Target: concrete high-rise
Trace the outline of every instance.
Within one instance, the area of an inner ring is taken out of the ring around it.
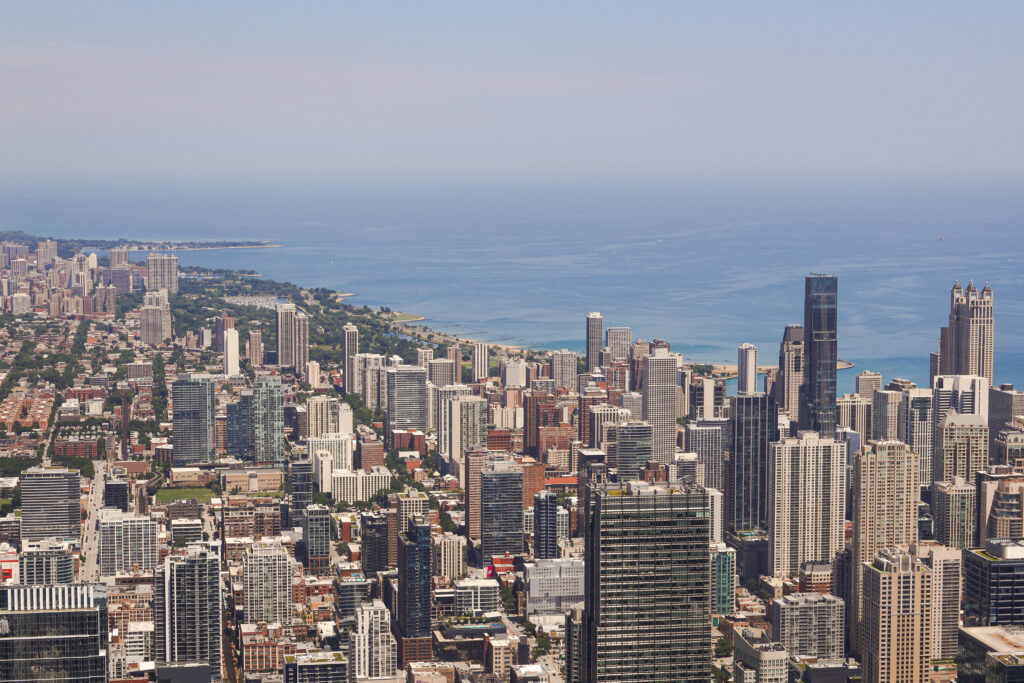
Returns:
[[[788,683],[788,653],[780,643],[772,641],[768,634],[762,629],[743,626],[733,630],[733,658],[734,656],[733,675],[735,683]]]
[[[43,584],[65,584],[74,582],[75,566],[73,541],[60,541],[50,538],[37,541],[23,540],[18,566],[19,570],[19,583],[24,585]]]
[[[222,673],[222,616],[220,589],[220,561],[217,553],[207,549],[200,544],[193,544],[188,546],[183,554],[170,555],[155,573],[153,608],[155,626],[153,650],[157,659],[166,662],[201,662],[210,665],[212,681],[220,680]]]
[[[98,521],[100,546],[99,551],[99,562],[101,576],[113,576],[116,572],[127,571],[151,572],[156,568],[159,555],[157,538],[159,525],[147,515],[140,515],[107,508],[101,510]]]
[[[980,415],[965,414],[963,415],[951,410],[945,416],[936,432],[936,442],[933,448],[932,474],[935,481],[951,481],[955,476],[973,481],[976,472],[983,470],[988,466],[988,424]]]
[[[184,466],[210,462],[213,460],[215,443],[214,430],[215,426],[214,413],[215,409],[214,388],[210,376],[201,374],[181,374],[172,385],[171,395],[173,448],[172,457],[175,465]]]
[[[932,499],[931,510],[934,523],[934,532],[935,540],[945,546],[953,548],[964,549],[976,547],[976,535],[977,498],[975,485],[960,477],[955,477],[948,481],[937,481],[932,486]]]
[[[590,482],[584,514],[585,577],[580,680],[600,682],[654,680],[700,681],[709,679],[711,640],[709,568],[710,557],[707,496],[702,488],[685,484],[667,488],[634,481],[609,488]]]
[[[837,348],[837,277],[825,275],[810,275],[805,281],[804,322],[805,346],[806,357],[803,410],[800,417],[801,428],[816,431],[823,437],[834,437],[837,422],[836,407]]]
[[[962,551],[958,548],[950,548],[931,542],[921,542],[911,547],[912,554],[931,569],[932,589],[932,608],[931,612],[932,626],[931,659],[953,659],[957,657],[958,649],[958,630],[960,622],[961,593],[963,584],[962,571]]]
[[[846,465],[846,446],[834,439],[820,437],[814,432],[801,432],[798,438],[785,438],[770,445],[767,482],[768,512],[768,527],[773,575],[780,578],[795,576],[804,562],[831,563],[837,553],[843,549],[845,541]]]
[[[263,367],[264,355],[264,348],[262,340],[262,330],[250,330],[247,348],[247,356],[251,365],[255,369],[259,369]]]
[[[897,549],[881,549],[872,563],[864,565],[863,579],[864,611],[862,634],[862,674],[865,683],[901,683],[927,680],[932,656],[932,613],[934,608],[933,583],[930,568],[906,551]]]
[[[643,406],[643,420],[650,423],[652,431],[652,461],[666,464],[671,462],[675,451],[678,356],[670,354],[665,348],[656,348],[653,353],[643,358],[644,383],[642,388]]]
[[[561,351],[552,351],[549,357],[550,371],[550,375],[554,382],[556,389],[564,389],[571,390],[575,388],[577,383],[577,354],[574,352],[563,349]]]
[[[357,611],[355,629],[348,634],[348,651],[349,663],[352,668],[352,677],[348,680],[361,680],[394,677],[398,667],[398,659],[397,642],[390,629],[391,613],[382,601],[376,599],[360,606]]]
[[[280,377],[267,375],[258,375],[254,382],[248,409],[248,427],[251,433],[250,439],[251,451],[248,455],[253,462],[279,465],[285,461],[283,391]]]
[[[455,363],[451,359],[445,358],[436,358],[429,361],[427,365],[428,381],[436,387],[444,387],[459,384],[460,380],[456,373],[457,369]]]
[[[894,440],[899,437],[899,415],[902,392],[887,390],[875,390],[872,400],[872,439],[877,441]]]
[[[868,370],[863,370],[856,377],[856,393],[867,400],[872,401],[874,396],[874,392],[882,389],[882,377],[880,373]]]
[[[486,379],[489,375],[489,345],[481,342],[473,343],[472,354],[472,378],[475,383]]]
[[[737,393],[743,394],[756,392],[757,376],[757,348],[753,344],[747,343],[743,343],[738,348],[737,383]]]
[[[703,464],[705,469],[705,485],[724,492],[726,478],[725,445],[728,441],[729,423],[727,419],[699,420],[698,422],[687,424],[685,434],[686,450],[697,454],[699,462]]]
[[[20,479],[22,504],[21,511],[21,539],[26,540],[36,540],[53,537],[60,539],[78,539],[81,535],[80,475],[78,471],[60,467],[32,467],[22,472]]]
[[[603,332],[603,318],[599,312],[591,312],[587,314],[585,331],[586,333],[586,368],[587,372],[594,372],[600,368],[600,353],[602,348]]]
[[[223,371],[225,376],[229,377],[239,375],[240,371],[239,342],[238,330],[233,328],[224,330],[223,341]]]
[[[770,615],[772,639],[781,643],[793,657],[811,657],[823,660],[842,660],[844,656],[845,624],[844,618],[846,605],[842,599],[834,595],[819,593],[792,593],[772,600],[770,604]]]
[[[919,455],[920,487],[930,486],[933,480],[932,471],[933,437],[934,433],[932,410],[933,393],[930,389],[912,388],[903,391],[899,409],[898,439],[908,445],[913,452]]]
[[[522,553],[524,548],[523,517],[523,472],[521,467],[508,461],[494,461],[480,471],[480,552],[482,561],[485,565],[491,561],[492,557],[514,556]]]
[[[779,368],[775,386],[775,398],[780,411],[788,415],[792,421],[799,419],[800,411],[800,391],[804,382],[805,364],[804,339],[804,329],[802,325],[790,324],[786,327],[780,347],[779,360]]]
[[[418,366],[399,365],[387,368],[386,373],[387,399],[386,422],[386,435],[387,447],[391,447],[391,435],[396,430],[425,430],[427,426],[427,403],[426,370]]]
[[[178,260],[177,256],[170,254],[148,253],[146,258],[147,268],[147,291],[165,290],[171,294],[176,294],[178,290]]]
[[[628,359],[630,348],[632,344],[632,332],[630,327],[609,327],[606,331],[606,340],[605,345],[609,350],[613,359]]]
[[[277,318],[277,364],[281,367],[291,367],[299,374],[304,373],[308,362],[308,348],[309,344],[308,329],[308,316],[302,312],[292,303],[277,304],[276,310]]]
[[[355,357],[359,352],[359,332],[357,327],[351,323],[347,323],[343,328],[343,379],[345,392],[351,394],[361,394],[355,364]]]
[[[728,497],[727,505],[730,528],[737,532],[758,530],[767,532],[768,518],[768,462],[770,445],[779,440],[778,414],[775,402],[765,394],[759,392],[730,397],[730,418],[732,452],[728,466]]]
[[[865,445],[855,457],[853,479],[853,531],[852,558],[851,643],[858,648],[858,634],[863,617],[862,591],[863,569],[882,548],[911,545],[917,540],[918,459],[905,443],[897,441],[871,442]]]
[[[245,550],[242,563],[243,575],[244,618],[246,623],[268,622],[290,623],[292,612],[291,581],[291,559],[286,549],[276,542],[256,542]]]
[[[949,323],[940,329],[939,350],[933,361],[933,375],[979,375],[987,378],[991,385],[993,380],[993,336],[994,322],[993,311],[994,295],[988,283],[979,293],[972,280],[964,290],[957,280],[950,292],[950,304]]]
[[[860,443],[866,443],[872,437],[872,400],[864,397],[857,393],[848,393],[837,399],[838,426],[857,432],[860,438]]]

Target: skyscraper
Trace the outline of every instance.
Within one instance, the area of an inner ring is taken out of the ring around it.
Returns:
[[[805,281],[804,321],[805,349],[806,357],[803,412],[800,417],[801,428],[819,432],[822,437],[834,437],[837,422],[836,407],[837,343],[837,277],[825,275],[810,275]]]
[[[844,628],[845,602],[837,596],[823,593],[792,593],[773,600],[770,604],[770,616],[773,639],[782,643],[792,657],[812,657],[824,660],[842,660],[844,655]]]
[[[780,411],[784,412],[793,420],[799,419],[800,411],[800,391],[804,381],[805,364],[804,349],[804,327],[796,324],[789,324],[786,328],[780,345],[779,368],[775,386],[775,398]]]
[[[159,554],[157,540],[158,524],[147,515],[139,515],[111,509],[101,509],[98,520],[100,545],[99,554],[100,572],[102,576],[111,576],[120,571],[138,571],[149,572],[156,568]]]
[[[60,467],[33,467],[22,472],[20,480],[22,501],[21,536],[22,540],[35,540],[53,537],[61,539],[78,539],[81,535],[80,475],[78,471]]]
[[[276,310],[277,316],[277,364],[282,367],[293,367],[297,373],[304,373],[308,359],[308,316],[297,309],[294,303],[277,304]]]
[[[147,291],[165,290],[171,294],[176,294],[178,290],[178,257],[172,254],[147,253],[146,261],[147,265]]]
[[[251,365],[255,369],[259,369],[263,367],[264,353],[264,348],[262,340],[262,330],[249,330],[249,339],[247,349],[247,355]]]
[[[214,454],[214,418],[215,402],[213,385],[208,375],[196,374],[181,374],[172,385],[172,423],[173,445],[172,455],[174,464],[180,466],[211,462]]]
[[[482,380],[486,380],[489,374],[489,344],[479,342],[473,344],[472,359],[472,367],[473,381],[477,382]]]
[[[397,671],[398,663],[397,642],[390,629],[391,614],[383,602],[375,599],[371,602],[364,603],[357,609],[355,630],[348,634],[348,655],[353,674],[351,680],[393,677]]]
[[[486,564],[495,556],[500,557],[507,554],[512,556],[523,553],[523,475],[522,468],[515,464],[507,461],[496,461],[483,468],[480,474],[480,492],[481,543],[480,550],[482,561]]]
[[[875,390],[872,399],[872,439],[880,441],[887,440],[896,440],[899,436],[899,416],[902,393],[898,391],[888,390]]]
[[[874,396],[874,391],[882,389],[882,377],[880,373],[868,370],[864,370],[857,374],[856,379],[856,393],[867,400],[872,401]]]
[[[591,482],[584,519],[585,555],[585,591],[580,680],[593,682],[675,680],[680,681],[709,680],[711,644],[709,566],[710,558],[707,496],[701,487],[686,485],[662,488],[635,481],[608,489]]]
[[[654,353],[643,358],[644,383],[642,388],[643,406],[643,419],[650,423],[652,431],[652,460],[659,463],[671,463],[675,451],[677,384],[677,356],[670,354],[665,348],[655,348]]]
[[[252,446],[251,457],[254,462],[266,464],[280,464],[285,461],[283,391],[280,377],[267,375],[258,375],[255,380],[252,391],[248,422],[251,433],[250,442]]]
[[[934,535],[936,541],[951,548],[966,549],[976,547],[976,526],[977,506],[975,485],[960,477],[955,477],[948,481],[937,481],[932,486],[932,502],[931,509],[934,522]]]
[[[932,473],[935,481],[951,481],[955,476],[973,481],[975,473],[986,468],[988,464],[988,427],[986,421],[979,415],[967,414],[961,415],[951,409],[940,424],[936,434],[937,441],[933,447],[933,458]]]
[[[426,370],[418,366],[399,365],[386,369],[387,395],[387,407],[386,428],[387,446],[391,448],[391,435],[396,430],[425,430],[427,425],[427,407]]]
[[[881,549],[872,563],[864,565],[863,583],[864,609],[862,672],[865,683],[899,683],[927,680],[932,653],[932,620],[933,602],[931,569],[908,552],[897,549]]]
[[[804,562],[830,563],[845,544],[846,460],[846,445],[831,438],[821,438],[814,432],[801,432],[798,438],[786,438],[771,444],[768,466],[768,526],[773,576],[788,577],[796,575]]]
[[[303,525],[303,540],[305,548],[306,567],[311,574],[322,575],[328,573],[330,568],[330,534],[331,524],[330,509],[324,505],[308,505],[305,511]]]
[[[37,541],[24,540],[22,544],[22,551],[19,558],[19,583],[26,585],[73,583],[74,573],[73,541],[60,541],[51,538]]]
[[[311,459],[307,457],[293,460],[290,465],[290,472],[292,496],[291,507],[292,514],[295,519],[301,519],[312,500],[313,480],[313,464]]]
[[[753,344],[743,343],[738,347],[737,393],[753,393],[756,391],[757,369],[757,348]]]
[[[559,351],[552,351],[549,357],[550,374],[554,382],[556,389],[575,389],[577,382],[577,356],[574,352],[563,349]]]
[[[919,454],[920,487],[930,486],[932,482],[933,425],[932,408],[932,390],[919,388],[903,390],[899,410],[898,439],[908,445],[913,453]]]
[[[239,342],[238,329],[230,328],[224,331],[223,338],[223,368],[225,376],[235,376],[240,373]]]
[[[389,564],[389,545],[388,522],[386,517],[379,514],[363,513],[360,518],[361,558],[362,569],[366,575],[371,577],[388,568]]]
[[[608,458],[617,469],[620,479],[624,481],[639,478],[641,472],[652,458],[653,448],[653,432],[651,424],[646,421],[631,420],[621,424],[611,425],[608,429],[609,440],[607,446],[609,451]]]
[[[558,542],[557,526],[559,506],[556,493],[549,490],[543,490],[534,496],[534,558],[539,559],[550,559],[560,557]]]
[[[627,327],[608,327],[606,333],[606,346],[609,350],[613,359],[628,359],[630,347],[632,343],[632,335],[631,328]]]
[[[852,591],[851,643],[858,648],[858,633],[863,616],[862,602],[863,568],[882,548],[911,545],[917,539],[918,458],[904,443],[897,441],[871,442],[865,445],[857,455],[854,464],[853,498]]]
[[[759,392],[730,397],[730,418],[732,451],[729,463],[728,509],[731,528],[735,531],[767,531],[768,517],[768,495],[767,490],[769,449],[771,444],[779,439],[778,416],[775,402],[765,394]]]
[[[60,681],[70,683],[103,683],[107,681],[108,619],[106,586],[99,584],[72,584],[68,585],[0,585],[0,681]]]
[[[602,348],[603,332],[603,318],[599,312],[591,312],[587,314],[586,323],[586,366],[587,372],[593,372],[600,368],[600,353]]]
[[[400,667],[411,661],[429,661],[431,657],[431,553],[430,525],[423,516],[417,516],[407,521],[408,529],[401,535],[398,546],[399,589],[397,604],[397,623],[402,637],[400,645]]]
[[[200,662],[209,663],[213,680],[219,680],[222,673],[222,639],[220,591],[220,563],[217,553],[207,549],[200,544],[192,544],[187,547],[184,553],[169,556],[154,575],[154,652],[157,660],[167,662]]]
[[[979,293],[972,280],[964,290],[957,281],[951,289],[949,323],[940,329],[939,348],[933,364],[933,375],[979,375],[987,378],[991,385],[993,380],[993,331],[994,327],[993,306],[994,300],[993,293],[988,283]]]
[[[291,583],[291,559],[286,549],[276,542],[256,542],[246,549],[242,562],[243,575],[244,618],[246,623],[275,622],[286,623],[290,622],[292,610]]]
[[[355,364],[355,355],[359,353],[359,334],[358,329],[353,323],[347,323],[343,328],[343,379],[345,392],[349,394],[361,394]]]

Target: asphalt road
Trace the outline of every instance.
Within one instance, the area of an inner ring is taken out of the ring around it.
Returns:
[[[96,525],[98,512],[102,508],[103,498],[103,477],[106,467],[106,462],[102,460],[93,461],[95,471],[95,475],[90,485],[86,510],[88,516],[84,522],[81,553],[81,565],[79,577],[81,582],[94,582],[100,579],[99,556],[99,537]]]

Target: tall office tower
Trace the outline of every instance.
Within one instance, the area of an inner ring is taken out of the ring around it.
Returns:
[[[957,657],[958,645],[958,632],[960,620],[960,605],[963,582],[962,573],[962,553],[960,549],[946,547],[930,542],[923,542],[911,547],[912,554],[931,569],[932,587],[932,628],[931,659],[953,659]]]
[[[461,484],[465,490],[466,518],[466,529],[467,537],[471,539],[479,539],[481,530],[481,482],[480,475],[482,471],[492,458],[493,454],[484,447],[467,450],[464,455],[464,466],[460,473],[461,477]]]
[[[609,426],[607,430],[608,439],[607,443],[609,464],[617,469],[620,480],[625,481],[639,478],[641,472],[653,457],[653,430],[650,422],[631,420],[621,424]]]
[[[181,374],[172,385],[172,424],[173,446],[172,454],[174,465],[185,466],[213,461],[215,444],[214,433],[215,422],[214,418],[215,404],[213,383],[208,375],[194,374]]]
[[[920,487],[926,487],[932,484],[932,451],[933,440],[932,391],[928,389],[912,388],[903,390],[899,411],[898,439],[908,445],[911,451],[919,455]]]
[[[307,506],[303,521],[303,540],[305,548],[305,564],[309,573],[317,575],[324,575],[330,571],[330,562],[331,524],[330,509],[324,505],[315,504]]]
[[[171,294],[176,294],[178,290],[178,256],[153,253],[147,253],[147,291],[165,290]]]
[[[50,538],[37,541],[23,541],[18,563],[18,583],[23,585],[72,583],[74,579],[74,569],[73,542]]]
[[[836,424],[837,328],[837,277],[824,275],[811,275],[805,279],[804,326],[806,359],[803,410],[800,417],[801,428],[819,432],[823,437],[835,437]]]
[[[387,401],[386,429],[387,445],[391,448],[391,434],[397,429],[412,430],[425,430],[427,423],[427,407],[426,370],[422,367],[401,365],[386,369]]]
[[[941,328],[934,375],[978,375],[988,378],[990,385],[993,380],[993,293],[988,283],[979,293],[972,280],[964,290],[957,281],[951,290],[949,324]]]
[[[871,418],[872,424],[872,434],[871,439],[876,441],[897,440],[899,431],[899,413],[902,396],[901,392],[886,390],[876,390],[873,397]]]
[[[299,355],[298,345],[300,334],[298,316],[300,315],[294,303],[284,303],[276,305],[277,329],[277,366],[299,368]]]
[[[630,348],[632,344],[632,332],[630,327],[608,327],[606,333],[606,345],[610,352],[613,359],[628,359]],[[589,318],[588,320],[588,332],[589,330]]]
[[[862,673],[865,683],[901,683],[927,680],[932,651],[932,613],[934,609],[933,583],[930,568],[906,551],[898,549],[881,549],[871,563],[864,566],[863,588],[864,610]]]
[[[225,376],[229,377],[239,375],[240,371],[239,345],[238,330],[232,328],[224,330],[223,339],[223,369]]]
[[[848,393],[837,399],[838,426],[858,433],[861,443],[865,443],[872,438],[872,400],[855,393]]]
[[[36,255],[36,260],[37,268],[42,270],[56,260],[57,256],[57,243],[53,240],[41,240],[37,242]],[[113,267],[114,251],[120,251],[124,257],[122,263],[127,263],[127,250],[111,250],[110,266]]]
[[[976,528],[977,502],[976,487],[960,476],[948,481],[937,481],[932,486],[932,501],[931,508],[934,525],[935,540],[945,546],[962,549],[976,547]]]
[[[659,463],[671,463],[675,451],[677,386],[676,382],[677,368],[677,356],[671,355],[666,349],[658,348],[650,355],[643,357],[643,370],[645,379],[642,392],[643,400],[643,419],[651,424],[652,432],[652,460]]]
[[[501,374],[502,386],[506,388],[517,387],[522,388],[528,386],[527,376],[528,374],[526,361],[522,358],[518,357],[504,359],[501,363]]]
[[[487,379],[489,372],[489,345],[485,343],[473,343],[472,356],[472,369],[473,381],[476,382]]]
[[[105,683],[108,679],[108,626],[107,587],[101,584],[73,584],[69,585],[0,585],[0,670],[0,681],[59,681],[71,683]]]
[[[234,329],[234,320],[226,311],[215,320],[213,343],[215,352],[222,353],[225,347],[224,342],[224,335],[227,330]]]
[[[1006,428],[1007,424],[1012,422],[1015,416],[1024,415],[1024,391],[1016,391],[1013,384],[1002,383],[997,387],[991,387],[989,391],[989,398],[988,407],[989,413],[988,422],[990,430],[990,442],[989,451],[991,455],[995,453],[995,441],[1000,431]]]
[[[772,641],[764,630],[750,627],[740,627],[733,630],[733,655],[734,659],[733,676],[735,683],[788,683],[788,653],[780,643]]]
[[[814,432],[801,432],[798,438],[785,438],[770,445],[767,476],[768,524],[773,576],[781,578],[795,576],[804,562],[831,563],[845,545],[846,464],[846,446],[833,439],[820,437]]]
[[[460,384],[460,378],[456,376],[456,365],[451,359],[445,358],[436,358],[428,362],[427,367],[428,381],[437,387],[443,387]]]
[[[291,559],[286,549],[276,542],[256,542],[247,548],[242,558],[243,578],[244,616],[245,623],[271,622],[290,623],[292,614],[291,581]]]
[[[559,507],[556,493],[550,490],[544,490],[534,496],[534,558],[539,559],[549,559],[561,557],[558,543],[557,524]]]
[[[726,383],[724,379],[703,377],[698,377],[690,384],[689,417],[693,420],[703,420],[727,417],[728,411],[726,401]]]
[[[972,414],[981,416],[987,423],[989,418],[989,407],[988,402],[990,390],[988,379],[980,376],[959,375],[957,376],[941,375],[934,378],[932,387],[933,397],[933,419],[936,426],[941,423],[949,411],[953,410],[961,414]]]
[[[707,495],[702,488],[687,484],[665,488],[634,481],[607,487],[589,482],[584,516],[585,570],[581,680],[598,682],[671,680],[690,681],[706,680],[711,675],[709,653],[711,649],[709,568],[710,557]]]
[[[488,430],[488,400],[480,396],[456,395],[447,401],[446,407],[442,412],[446,419],[446,423],[443,429],[444,445],[439,442],[439,451],[457,461],[461,461],[467,449],[480,446],[486,446]]]
[[[863,619],[862,590],[864,565],[872,561],[881,548],[911,545],[917,539],[917,504],[919,496],[918,458],[905,443],[897,441],[871,442],[865,445],[857,455],[854,462],[853,501],[852,585],[851,616],[851,642],[857,649],[859,638],[858,634]]]
[[[793,657],[803,657],[837,661],[844,658],[845,603],[840,597],[826,593],[790,593],[769,603],[772,639],[781,643]]]
[[[728,442],[729,426],[729,421],[725,419],[703,420],[694,423],[687,423],[685,434],[686,450],[697,454],[699,462],[705,466],[705,485],[724,492],[726,479],[725,446]]]
[[[600,368],[600,353],[602,348],[603,330],[603,318],[599,312],[591,312],[587,314],[586,323],[586,368],[587,372],[594,372]]]
[[[139,515],[106,508],[100,511],[98,520],[99,536],[99,563],[101,576],[112,576],[117,572],[125,571],[148,572],[157,568],[159,554],[157,534],[159,525],[147,515]]]
[[[856,393],[867,400],[872,401],[874,397],[874,392],[882,389],[882,375],[876,371],[864,370],[856,375]]]
[[[985,469],[988,465],[988,427],[986,422],[981,416],[969,414],[962,415],[950,410],[940,424],[936,434],[937,441],[934,445],[932,472],[935,481],[951,481],[954,476],[974,481],[975,472]]]
[[[20,483],[22,504],[21,535],[22,540],[35,540],[53,537],[60,539],[78,539],[81,535],[80,475],[78,471],[60,467],[46,467],[36,466],[21,472]]]
[[[730,456],[727,492],[731,499],[726,502],[731,530],[738,531],[768,530],[768,465],[770,444],[779,440],[777,407],[773,400],[762,392],[730,397],[730,418],[732,451]]]
[[[389,530],[387,518],[380,514],[363,513],[360,518],[361,562],[363,571],[366,575],[371,577],[389,568]]]
[[[481,558],[485,566],[491,561],[492,557],[513,556],[523,553],[524,548],[523,519],[523,472],[521,467],[513,463],[505,461],[497,461],[491,463],[480,472],[480,518]]]
[[[550,371],[550,376],[554,381],[556,389],[564,389],[571,390],[576,387],[577,379],[577,354],[574,352],[563,349],[551,352],[549,357]]]
[[[439,385],[436,392],[437,404],[436,414],[437,428],[437,448],[440,455],[460,461],[462,456],[461,452],[457,453],[452,450],[454,443],[459,437],[452,433],[453,422],[461,419],[451,414],[459,408],[458,399],[470,396],[472,390],[465,384],[451,384],[447,385]]]
[[[431,661],[431,540],[430,525],[422,515],[407,520],[407,531],[401,534],[398,545],[398,561],[399,583],[397,606],[397,622],[401,635],[399,659],[402,667],[410,661]]]
[[[355,357],[359,352],[359,330],[353,323],[347,323],[343,328],[343,379],[346,394],[361,394],[358,375],[356,371]]]
[[[743,394],[756,392],[757,368],[757,347],[749,343],[743,343],[738,348],[737,393]]]
[[[364,603],[357,609],[355,630],[348,634],[348,655],[353,676],[348,680],[359,680],[394,677],[398,667],[398,655],[397,642],[390,629],[391,613],[380,599],[375,599],[371,602]]]
[[[154,575],[154,590],[153,609],[155,626],[153,651],[157,660],[167,662],[201,662],[209,664],[213,680],[219,680],[222,670],[222,626],[219,582],[220,563],[218,554],[197,543],[188,546],[183,554],[170,555]]]
[[[802,325],[794,324],[789,324],[786,328],[780,345],[779,368],[775,386],[775,398],[780,410],[788,415],[792,419],[798,419],[800,412],[800,389],[804,382],[805,366],[804,329]]]
[[[312,501],[313,479],[313,464],[310,458],[306,457],[292,461],[290,465],[291,497],[291,513],[295,519],[301,519],[306,509]]]
[[[589,407],[588,414],[588,433],[583,440],[587,447],[604,449],[605,436],[608,428],[612,425],[624,423],[634,419],[630,411],[627,409],[603,403]]]
[[[736,551],[720,541],[715,541],[712,533],[712,540],[710,544],[711,554],[711,574],[710,578],[711,590],[711,609],[713,615],[725,615],[732,614],[735,609],[736,597]]]
[[[285,458],[283,392],[280,376],[261,375],[256,377],[253,387],[251,407],[249,418],[249,427],[251,431],[252,458],[255,463],[282,464]]]
[[[250,330],[249,333],[246,355],[251,365],[254,369],[259,369],[263,367],[264,355],[264,348],[262,340],[262,330]]]

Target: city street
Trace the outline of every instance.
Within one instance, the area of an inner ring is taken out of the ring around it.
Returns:
[[[97,515],[103,504],[103,488],[104,474],[107,464],[102,460],[93,461],[95,469],[95,475],[90,485],[86,510],[88,514],[84,524],[81,547],[81,559],[80,580],[84,582],[99,581],[100,571],[98,559],[99,547],[99,541],[98,532],[96,527]]]

